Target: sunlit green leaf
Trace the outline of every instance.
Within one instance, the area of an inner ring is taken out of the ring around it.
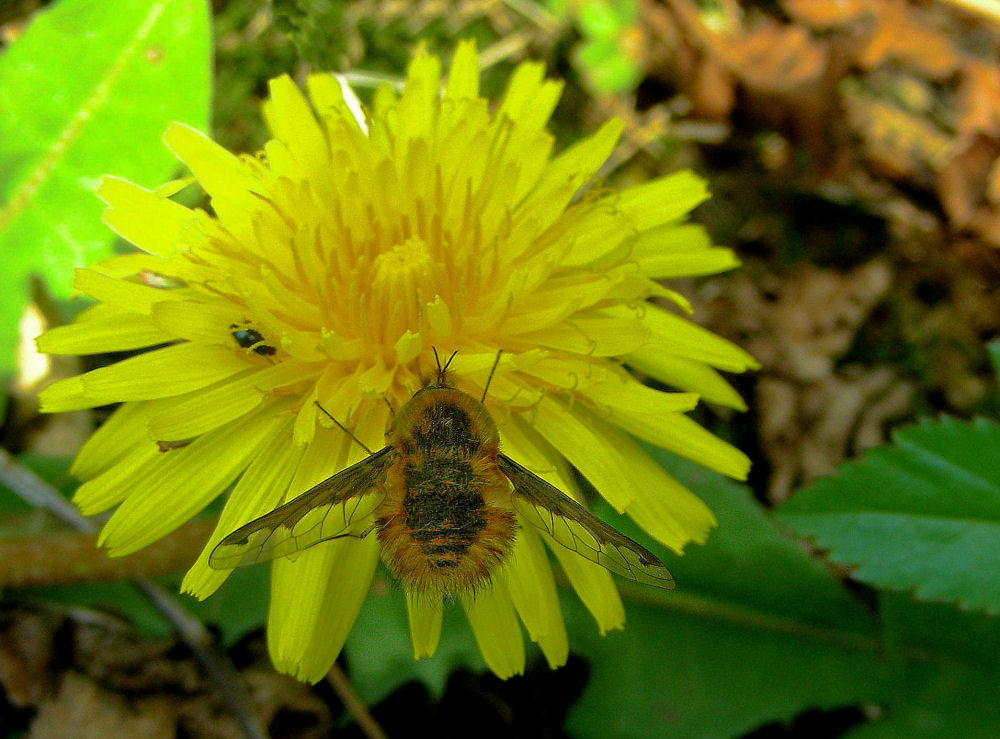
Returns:
[[[114,236],[99,220],[104,206],[93,193],[101,175],[112,173],[151,187],[170,177],[178,165],[159,139],[170,120],[181,120],[204,130],[208,122],[211,62],[209,6],[205,0],[63,0],[36,14],[22,35],[0,56],[0,251],[4,260],[4,286],[0,307],[0,371],[12,367],[17,322],[28,294],[28,276],[41,274],[57,296],[69,294],[73,268],[85,265],[108,252]]]

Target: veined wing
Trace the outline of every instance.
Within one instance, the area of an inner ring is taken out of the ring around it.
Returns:
[[[386,447],[379,451],[323,481],[280,507],[242,526],[221,540],[209,557],[209,565],[216,569],[232,569],[286,556],[327,540],[346,535],[353,522],[362,520],[377,508],[384,496],[379,488],[396,457],[393,447]]]
[[[515,507],[525,520],[548,534],[558,543],[613,572],[631,580],[664,588],[674,588],[674,581],[668,570],[651,552],[603,522],[562,492],[505,455],[498,455],[498,467],[514,486],[513,499]]]

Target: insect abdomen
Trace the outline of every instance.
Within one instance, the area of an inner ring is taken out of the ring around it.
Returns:
[[[402,495],[386,497],[377,522],[385,562],[394,575],[411,588],[449,592],[472,589],[489,578],[489,573],[503,560],[511,546],[517,529],[513,512],[492,505],[501,478],[483,474],[483,464],[473,464],[469,458],[410,458],[398,465],[399,485],[386,486]]]
[[[482,497],[473,486],[475,479],[468,461],[440,460],[429,471],[426,465],[408,465],[404,467],[403,476],[406,492],[403,499],[403,512],[404,524],[433,567],[444,568],[455,567],[486,525],[485,506]]]

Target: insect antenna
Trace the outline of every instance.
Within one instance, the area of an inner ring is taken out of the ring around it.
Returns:
[[[396,413],[395,409],[390,401],[387,396],[383,395],[382,398],[389,410],[391,416],[395,416]]]
[[[437,385],[445,385],[445,375],[452,361],[457,354],[458,350],[453,351],[446,362],[443,367],[442,367],[436,347],[431,347],[434,354],[438,370],[437,371]]]
[[[480,403],[484,403],[487,395],[488,389],[498,365],[503,350],[499,349],[489,374],[485,385]]]
[[[335,424],[342,430],[364,450],[367,454],[371,455],[375,453],[362,442],[348,429],[329,413],[319,402],[314,400],[314,404]]]

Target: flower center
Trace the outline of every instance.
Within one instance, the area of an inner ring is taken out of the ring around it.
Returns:
[[[413,236],[384,253],[379,254],[374,261],[372,270],[371,293],[375,302],[380,308],[380,314],[388,317],[385,340],[395,340],[407,328],[414,330],[419,328],[417,322],[420,306],[435,294],[433,287],[433,262],[426,244],[420,237]]]

